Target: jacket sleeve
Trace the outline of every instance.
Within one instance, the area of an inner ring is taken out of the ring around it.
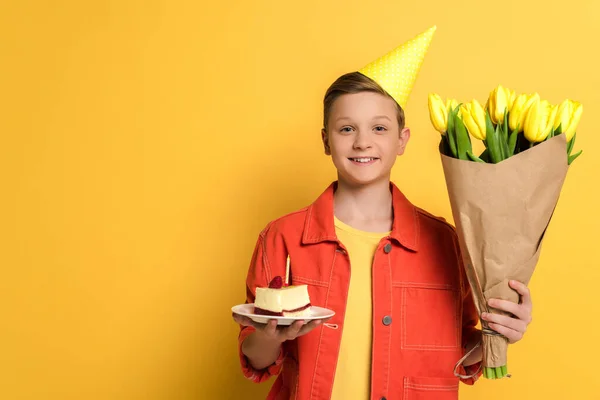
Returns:
[[[246,304],[254,302],[256,286],[266,287],[271,279],[272,273],[271,268],[265,247],[266,237],[266,230],[260,234],[254,250],[246,281]],[[260,370],[253,368],[248,359],[242,352],[242,344],[245,339],[256,330],[252,327],[240,326],[240,332],[238,338],[238,350],[242,371],[245,377],[257,383],[267,380],[271,377],[280,373],[285,356],[285,350],[283,345],[281,349],[278,358],[272,365]]]
[[[467,347],[469,342],[473,343],[481,338],[481,331],[476,328],[479,321],[479,317],[473,299],[471,289],[465,277],[464,279],[462,299],[463,299],[462,332],[462,346],[464,354],[472,349]],[[469,376],[475,374],[472,378],[460,380],[467,385],[473,385],[483,373],[480,369],[481,362],[468,366],[461,365],[458,372],[462,375]]]
[[[473,299],[472,290],[468,281],[461,253],[458,244],[458,240],[455,240],[461,277],[462,297],[463,306],[462,323],[462,346],[464,355],[472,348],[467,348],[469,343],[475,343],[481,339],[481,330],[476,328],[479,322],[479,316]],[[477,363],[469,366],[459,365],[459,374],[469,376],[475,374],[472,378],[460,380],[467,385],[473,385],[479,378],[482,374],[481,361]]]

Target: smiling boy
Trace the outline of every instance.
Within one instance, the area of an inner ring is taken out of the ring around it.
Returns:
[[[247,277],[247,302],[253,302],[256,287],[266,287],[275,275],[285,276],[285,261],[288,253],[292,262],[292,284],[307,284],[312,304],[332,309],[337,313],[328,321],[297,322],[288,327],[276,327],[276,320],[262,326],[236,314],[234,318],[240,325],[240,359],[245,376],[258,383],[278,374],[268,399],[403,399],[418,395],[420,399],[457,400],[459,379],[453,373],[456,362],[479,342],[482,333],[475,328],[478,318],[462,264],[456,235],[452,226],[412,204],[390,180],[396,158],[404,153],[412,133],[405,125],[403,106],[432,35],[430,30],[360,71],[343,75],[330,86],[325,95],[323,128],[321,134],[325,154],[331,157],[337,171],[337,178],[312,205],[269,223],[259,236]],[[526,286],[515,282],[511,284],[523,297],[521,304],[493,300],[495,308],[511,312],[515,318],[489,316],[492,326],[514,343],[521,338],[531,318],[531,301]],[[476,348],[460,367],[463,383],[473,384],[480,374],[481,352]]]

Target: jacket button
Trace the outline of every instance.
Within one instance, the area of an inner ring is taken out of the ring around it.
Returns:
[[[380,400],[387,400],[386,397],[381,397]]]
[[[392,321],[392,320],[391,316],[387,315],[385,315],[382,321],[385,326],[387,326],[391,325]]]
[[[386,254],[390,253],[392,249],[392,245],[389,243],[387,243],[384,247],[384,251]]]

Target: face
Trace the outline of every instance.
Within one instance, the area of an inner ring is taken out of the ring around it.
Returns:
[[[322,130],[322,136],[326,154],[331,155],[334,164],[338,171],[338,180],[353,186],[362,186],[383,180],[389,181],[392,168],[398,155],[402,155],[410,136],[410,132],[407,127],[400,131],[398,122],[396,105],[393,99],[374,92],[362,92],[354,94],[346,94],[341,96],[333,103],[328,122],[328,131]]]

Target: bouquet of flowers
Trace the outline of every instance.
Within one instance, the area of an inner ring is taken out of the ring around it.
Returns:
[[[569,166],[582,152],[572,153],[576,137],[576,130],[583,111],[581,104],[568,99],[557,105],[552,105],[537,94],[517,94],[499,85],[490,94],[484,107],[476,100],[461,104],[451,99],[445,102],[436,94],[429,94],[430,119],[435,129],[441,133],[439,148],[453,215],[466,273],[478,313],[505,313],[488,306],[487,300],[494,297],[519,303],[519,294],[510,287],[508,281],[515,280],[528,284],[539,258],[543,238],[557,203]],[[482,319],[483,376],[493,380],[507,376],[507,339],[488,327]],[[472,138],[483,142],[482,153],[475,155]]]

